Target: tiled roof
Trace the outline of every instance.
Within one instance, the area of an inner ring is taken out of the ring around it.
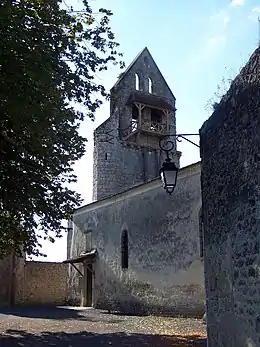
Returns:
[[[135,91],[131,93],[128,100],[126,104],[129,105],[130,105],[134,102],[142,103],[143,104],[162,109],[173,110],[173,106],[168,103],[164,98],[157,96],[153,94],[137,91]]]

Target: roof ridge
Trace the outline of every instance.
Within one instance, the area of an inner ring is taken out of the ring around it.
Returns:
[[[150,57],[163,80],[170,92],[175,101],[176,99],[173,93],[166,80],[161,72],[152,55],[146,46],[142,51],[140,51],[138,55],[135,58],[117,80],[116,82],[111,89],[111,91],[119,85],[119,84],[130,70],[138,59],[139,59],[142,54],[146,51]]]

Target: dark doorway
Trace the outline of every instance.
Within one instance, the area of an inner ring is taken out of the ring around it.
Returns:
[[[92,264],[88,264],[87,266],[86,264],[86,306],[88,307],[92,306],[92,302],[93,298],[92,296],[93,286],[93,266]]]

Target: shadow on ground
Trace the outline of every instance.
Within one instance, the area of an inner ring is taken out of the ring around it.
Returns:
[[[108,346],[117,347],[123,346],[134,347],[144,346],[161,347],[206,347],[206,340],[198,336],[186,336],[186,337],[177,335],[173,336],[150,335],[142,334],[108,333],[104,334],[99,334],[87,332],[72,333],[58,332],[44,332],[36,335],[22,330],[7,330],[5,335],[0,335],[0,347],[31,346],[44,347],[49,346],[72,347],[83,347],[87,346],[92,347]]]
[[[132,313],[119,311],[107,310],[108,311],[101,310],[102,314],[109,315],[119,316],[126,317],[146,317],[151,315],[148,313],[144,313],[140,312]]]
[[[64,307],[50,306],[41,306],[37,307],[33,306],[25,306],[27,307],[20,306],[9,308],[4,308],[0,309],[0,314],[21,317],[40,319],[66,320],[75,320],[96,322],[117,323],[121,322],[123,320],[119,319],[110,319],[102,318],[101,314],[97,316],[98,315],[92,316],[91,313],[91,309],[84,312],[84,310],[77,310]]]

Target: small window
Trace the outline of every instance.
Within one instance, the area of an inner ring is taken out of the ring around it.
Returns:
[[[123,230],[121,236],[121,265],[122,269],[128,269],[128,234],[127,230]]]
[[[135,74],[135,89],[138,90],[140,89],[140,85],[139,78],[138,74]]]
[[[153,84],[151,79],[149,77],[148,80],[148,89],[149,93],[153,93]]]

